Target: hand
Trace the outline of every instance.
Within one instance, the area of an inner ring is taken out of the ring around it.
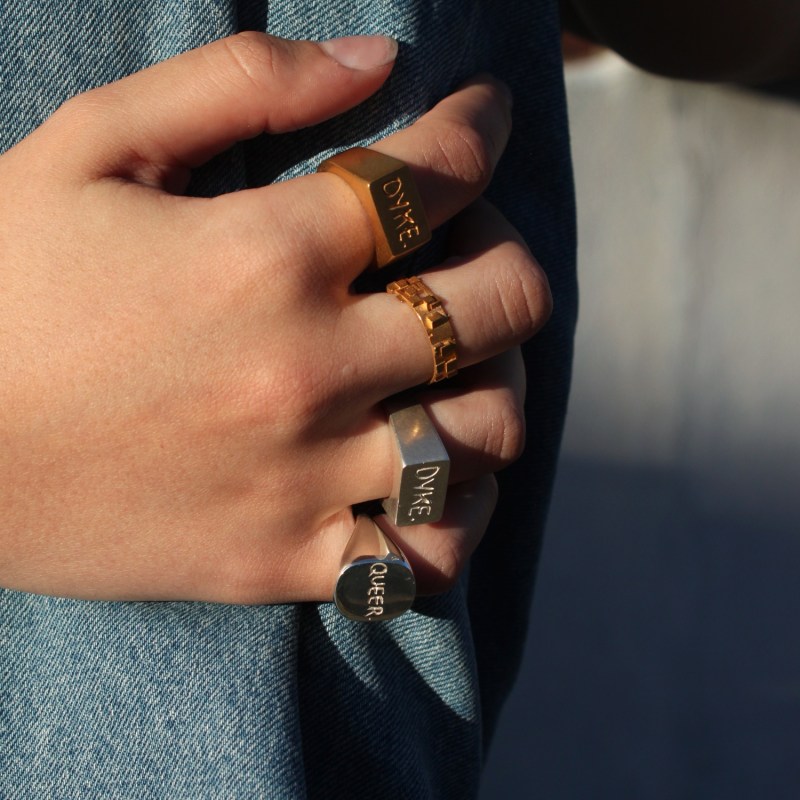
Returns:
[[[48,122],[0,158],[0,368],[0,586],[41,593],[103,599],[198,599],[234,602],[280,602],[328,599],[352,522],[350,505],[386,495],[391,487],[391,441],[380,401],[429,378],[430,349],[414,315],[389,295],[352,296],[347,288],[369,261],[373,236],[355,196],[340,178],[321,174],[208,200],[181,196],[191,169],[243,137],[304,127],[349,108],[377,90],[391,69],[391,45],[382,39],[344,40],[338,46],[349,66],[333,59],[331,47],[246,33],[200,49],[69,101]],[[522,443],[518,362],[513,354],[492,360],[532,334],[546,320],[550,303],[546,280],[515,232],[494,210],[472,206],[454,227],[453,258],[425,279],[445,301],[456,325],[461,365],[481,364],[468,372],[470,401],[459,391],[426,400],[454,459],[453,514],[441,530],[398,536],[423,569],[422,590],[441,588],[453,579],[489,517],[493,490],[488,474],[515,456]],[[504,147],[510,124],[506,93],[491,79],[477,79],[450,96],[414,125],[375,146],[411,165],[434,226],[458,213],[480,196]]]

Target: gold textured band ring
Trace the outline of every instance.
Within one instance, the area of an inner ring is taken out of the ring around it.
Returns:
[[[342,178],[355,193],[367,213],[374,233],[375,245],[374,267],[383,267],[409,254],[429,241],[431,233],[421,200],[409,168],[402,161],[367,148],[357,147],[340,153],[322,162],[318,168],[318,172],[329,172]]]
[[[413,309],[423,324],[431,345],[434,363],[433,374],[428,383],[432,383],[457,375],[457,358],[456,341],[449,315],[445,311],[439,298],[433,294],[419,277],[411,277],[390,283],[386,288],[387,292],[394,295]]]

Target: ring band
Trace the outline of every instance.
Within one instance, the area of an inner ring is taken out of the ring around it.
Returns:
[[[435,427],[422,407],[418,404],[392,407],[389,400],[389,425],[394,438],[396,459],[392,492],[382,503],[384,510],[392,522],[399,527],[438,522],[443,516],[450,468],[450,459]]]
[[[409,609],[416,596],[416,583],[411,566],[400,549],[384,532],[375,519],[365,515],[359,515],[343,555],[341,568],[334,591],[334,601],[339,611],[349,619],[364,622],[377,622],[393,619]]]
[[[329,172],[342,178],[355,193],[369,217],[375,240],[374,267],[381,268],[407,255],[430,241],[431,231],[410,169],[402,161],[367,148],[357,147],[342,152],[322,162],[318,168],[317,172]]]
[[[456,342],[450,318],[438,297],[437,298],[418,276],[391,282],[386,288],[387,293],[392,294],[414,310],[423,325],[432,349],[434,366],[430,384],[455,376],[457,372],[457,357]]]

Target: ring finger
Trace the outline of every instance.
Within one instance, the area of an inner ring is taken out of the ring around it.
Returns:
[[[450,484],[457,484],[504,468],[518,457],[524,445],[525,426],[523,408],[525,385],[524,367],[519,349],[515,348],[475,367],[453,389],[421,391],[403,395],[402,405],[418,403],[423,407],[440,437],[450,458]],[[332,482],[331,507],[344,502],[352,504],[389,497],[400,467],[394,437],[383,404],[371,409],[367,423],[339,443],[333,457],[338,464],[347,466],[338,470],[336,480]]]

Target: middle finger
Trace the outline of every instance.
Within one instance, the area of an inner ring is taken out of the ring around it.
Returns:
[[[547,278],[514,227],[488,201],[480,200],[457,218],[451,231],[456,245],[450,250],[463,254],[424,274],[424,282],[440,300],[450,317],[457,345],[459,368],[478,363],[518,345],[534,334],[549,318],[552,302]],[[431,344],[422,323],[413,310],[389,294],[379,293],[352,297],[349,306],[341,314],[340,333],[350,345],[350,358],[355,360],[351,390],[365,403],[371,404],[411,387],[428,382],[433,373],[433,354]]]

